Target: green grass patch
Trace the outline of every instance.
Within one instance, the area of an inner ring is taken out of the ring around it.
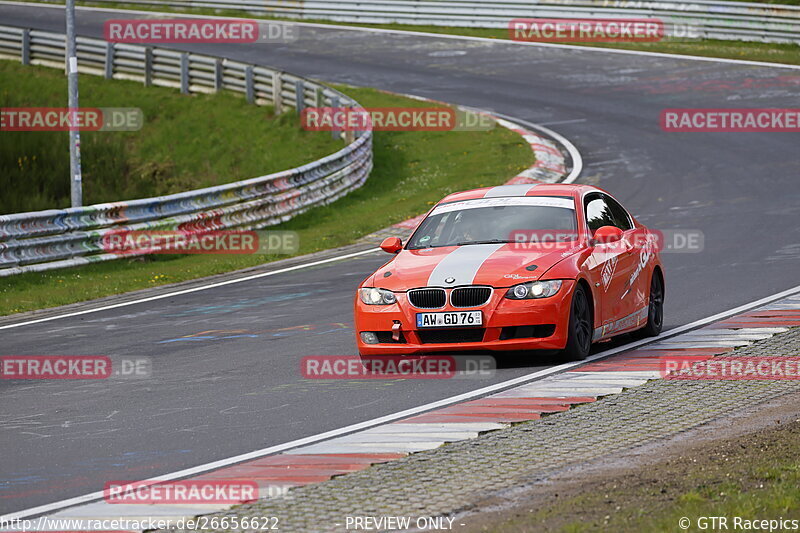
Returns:
[[[256,107],[248,104],[241,96],[226,92],[210,95],[182,95],[176,90],[159,87],[146,87],[136,82],[104,79],[94,76],[80,76],[80,106],[85,107],[137,107],[143,110],[144,124],[141,130],[133,132],[81,132],[84,205],[157,196],[231,182],[280,171],[307,163],[341,149],[345,143],[333,139],[329,133],[304,131],[293,113],[275,116],[271,107]],[[68,207],[70,203],[68,141],[68,132],[2,132],[0,140],[0,214]],[[0,61],[0,107],[67,107],[67,82],[62,71],[44,67],[27,67],[11,61]]]
[[[674,54],[792,64],[800,64],[800,44],[776,44],[719,40],[708,40],[686,41],[668,39],[662,42],[650,43],[562,43],[580,46],[646,51],[659,53]],[[509,40],[509,33],[507,29],[495,29],[403,24],[376,24],[346,23],[317,19],[299,19],[267,16],[236,10],[197,8],[181,8],[154,6],[146,6],[147,11],[226,16],[237,18],[245,17],[269,20],[289,20],[334,25],[341,25],[455,35],[460,35],[503,40]],[[134,4],[112,4],[78,0],[77,5],[123,9],[142,10],[143,6]],[[800,0],[757,0],[758,3],[777,5],[800,5]],[[58,1],[49,3],[64,4]]]
[[[364,186],[330,205],[314,209],[274,229],[298,231],[300,239],[300,253],[308,253],[350,243],[364,235],[423,212],[448,193],[460,190],[503,183],[535,162],[530,148],[518,135],[503,128],[497,127],[488,131],[450,132],[376,132],[374,139],[374,170]],[[0,278],[0,315],[61,305],[164,284],[182,281],[257,265],[280,257],[259,255],[161,255],[132,260],[125,259],[68,269]],[[366,106],[379,107],[401,106],[418,108],[426,103],[368,89],[337,87]],[[212,122],[182,135],[177,142],[193,143],[193,137],[213,136],[220,143]],[[196,153],[202,163],[208,156],[199,149]],[[257,109],[249,107],[250,113],[258,113]]]

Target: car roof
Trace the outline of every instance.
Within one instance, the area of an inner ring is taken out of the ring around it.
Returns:
[[[459,201],[493,197],[549,196],[560,196],[579,197],[586,192],[603,190],[593,186],[576,184],[559,184],[533,183],[531,184],[515,184],[481,188],[453,193],[442,199],[439,203],[448,203]]]

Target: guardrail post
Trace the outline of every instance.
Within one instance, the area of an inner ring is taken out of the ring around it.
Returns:
[[[348,127],[344,130],[345,141],[348,145],[355,141],[356,133],[352,128]],[[353,109],[352,105],[346,105],[346,112],[349,113]]]
[[[324,103],[324,96],[322,87],[317,87],[315,93],[315,106],[318,107],[322,107]]]
[[[215,91],[220,91],[223,87],[223,78],[224,80],[223,71],[223,63],[222,59],[218,59],[215,61],[214,82]]]
[[[30,48],[30,29],[25,28],[22,32],[21,53],[21,61],[22,65],[29,65],[31,52]]]
[[[253,66],[245,66],[245,90],[246,98],[247,102],[251,104],[255,103],[255,95],[253,75]]]
[[[180,90],[182,94],[189,94],[189,54],[185,52],[180,55]]]
[[[107,42],[106,49],[104,75],[106,79],[112,79],[114,70],[115,46],[113,42]]]
[[[295,87],[295,97],[296,111],[299,115],[305,107],[304,93],[305,89],[304,82],[301,80],[297,80]]]
[[[153,53],[152,48],[146,47],[144,50],[144,86],[152,86],[153,68]]]
[[[276,71],[277,72],[273,72],[272,87],[273,95],[273,105],[275,110],[275,114],[281,114],[283,110],[282,97],[282,80],[280,72]]]
[[[334,95],[331,99],[331,104],[332,112],[335,116],[336,111],[339,106],[339,98]],[[335,127],[335,120],[332,126],[331,133],[333,139],[340,139],[340,134],[339,130]]]

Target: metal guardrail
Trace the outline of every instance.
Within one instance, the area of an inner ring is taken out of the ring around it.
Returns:
[[[91,0],[98,3],[126,4],[148,6],[219,9],[265,15],[356,23],[394,23],[491,28],[507,28],[510,20],[516,18],[656,18],[664,21],[666,35],[685,36],[686,27],[692,27],[692,36],[700,38],[800,44],[800,6],[708,0],[679,1],[579,0],[293,0]]]
[[[208,231],[226,229],[255,230],[282,222],[312,207],[329,203],[364,184],[372,168],[372,130],[349,134],[334,132],[335,137],[344,137],[349,144],[336,153],[300,167],[243,181],[171,195],[73,208],[14,214],[0,216],[0,277],[119,258],[120,254],[104,253],[103,237],[111,232],[149,230]],[[145,84],[178,88],[183,92],[213,92],[223,89],[244,93],[248,101],[255,104],[272,104],[278,112],[310,106],[359,107],[358,103],[341,93],[310,80],[272,69],[214,57],[137,45],[109,43],[103,40],[77,37],[79,71],[117,79],[137,80]],[[22,63],[64,68],[64,35],[0,25],[0,59],[19,59]]]

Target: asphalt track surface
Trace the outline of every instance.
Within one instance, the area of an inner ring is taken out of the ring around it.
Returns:
[[[278,67],[309,77],[412,94],[483,108],[549,126],[571,140],[583,154],[585,168],[579,182],[599,185],[615,194],[643,223],[658,229],[698,229],[706,236],[702,253],[664,253],[667,279],[666,328],[675,327],[795,286],[800,264],[800,238],[797,233],[800,210],[800,135],[793,133],[663,133],[658,126],[659,112],[665,108],[795,107],[800,95],[800,70],[627,54],[302,26],[297,42],[280,44],[169,46]],[[386,259],[377,253],[333,264],[111,310],[0,331],[0,351],[4,355],[81,355],[148,356],[155,362],[152,379],[80,382],[0,382],[0,515],[103,489],[105,481],[144,479],[353,424],[529,373],[551,363],[531,358],[529,366],[507,366],[486,380],[336,381],[304,381],[299,372],[301,356],[354,354],[352,302],[355,286]],[[63,32],[63,11],[48,7],[0,5],[0,23]],[[103,20],[126,16],[80,9],[77,18],[79,35],[101,37]]]

